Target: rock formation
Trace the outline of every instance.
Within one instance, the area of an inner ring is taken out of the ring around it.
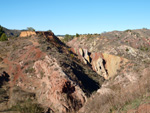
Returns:
[[[147,62],[147,64],[150,60],[149,48],[150,38],[149,36],[150,32],[147,28],[143,30],[136,30],[124,31],[122,32],[116,31],[105,33],[93,35],[88,34],[86,35],[80,35],[80,37],[76,37],[70,41],[66,43],[71,49],[74,53],[76,53],[81,60],[86,64],[90,64],[95,71],[100,75],[104,77],[107,79],[114,77],[121,69],[123,67],[129,62],[141,63],[141,60]]]
[[[50,31],[36,31],[36,34],[41,36],[45,38],[53,38],[54,37],[54,33]]]
[[[73,81],[71,81],[68,77],[62,70],[60,66],[58,64],[56,59],[49,56],[44,56],[46,57],[42,60],[39,60],[35,62],[33,68],[35,69],[35,73],[38,83],[39,81],[41,85],[39,88],[43,89],[38,92],[37,91],[37,95],[39,102],[40,103],[45,106],[49,107],[55,111],[56,110],[58,110],[60,112],[66,112],[74,107],[73,104],[77,104],[75,106],[80,108],[84,103],[86,99],[86,97],[85,95],[78,85],[75,86]],[[72,101],[77,102],[75,103],[68,103],[69,99]],[[64,96],[65,94],[66,96],[66,97]],[[36,83],[35,86],[36,88]]]
[[[117,70],[119,70],[120,69],[122,65],[124,65],[129,61],[126,59],[118,56],[110,55],[112,54],[101,53],[97,53],[99,52],[91,53],[87,51],[89,50],[80,48],[79,49],[77,48],[71,48],[72,51],[76,54],[77,54],[80,59],[86,64],[91,64],[94,71],[95,71],[100,75],[104,77],[106,79],[108,79],[116,75],[117,74]]]
[[[26,37],[34,35],[36,35],[36,32],[34,31],[23,31],[20,33],[20,37]]]

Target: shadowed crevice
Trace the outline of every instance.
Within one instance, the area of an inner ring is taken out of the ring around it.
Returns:
[[[7,75],[9,74],[4,71],[0,77],[0,89],[1,87],[4,83],[4,82],[8,82],[10,80],[9,77],[11,76]]]

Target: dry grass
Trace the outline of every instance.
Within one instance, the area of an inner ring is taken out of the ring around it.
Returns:
[[[98,93],[94,95],[88,101],[82,110],[82,112],[91,113],[117,113],[124,112],[126,113],[129,109],[133,109],[137,108],[140,104],[143,104],[144,100],[149,100],[150,102],[150,70],[149,73],[146,74],[141,77],[140,78],[139,80],[134,83],[131,83],[127,86],[123,86],[121,83],[116,85],[111,86],[112,91],[102,94]]]
[[[134,108],[135,108],[139,106],[142,100],[142,99],[146,98],[150,96],[150,79],[148,75],[145,75],[147,76],[141,78],[140,80],[133,84],[131,84],[128,86],[124,88],[120,87],[122,88],[115,93],[116,94],[113,99],[110,100],[112,101],[111,104],[113,105],[110,105],[114,107],[110,109],[112,110],[111,111],[115,110],[118,111],[127,111],[127,110],[132,108],[128,107],[130,108],[126,108],[127,105],[131,105],[133,109]]]

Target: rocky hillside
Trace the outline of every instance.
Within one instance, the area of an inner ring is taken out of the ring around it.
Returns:
[[[125,65],[127,62],[131,61],[135,63],[142,63],[146,64],[150,62],[150,30],[146,29],[142,29],[140,30],[132,30],[120,31],[116,31],[99,34],[91,35],[92,34],[84,35],[80,35],[80,37],[77,37],[67,43],[67,45],[71,47],[72,51],[82,57],[81,59],[83,59],[85,63],[86,62],[87,62],[92,65],[93,69],[99,74],[105,77],[106,79],[115,76],[118,70],[120,69],[121,65]]]
[[[81,35],[73,39],[65,44],[58,39],[51,31],[27,31],[17,32],[17,38],[11,38],[7,41],[0,42],[0,108],[0,112],[29,113],[72,113],[76,112],[83,113],[129,113],[140,112],[148,113],[150,106],[150,58],[150,29],[141,29],[139,30],[116,31],[99,34],[93,34]],[[13,33],[13,31],[6,29],[5,34]]]
[[[150,69],[150,29],[140,29],[138,30],[134,30],[118,31],[108,32],[100,34],[94,34],[80,35],[80,37],[76,37],[72,40],[66,43],[71,49],[74,53],[78,54],[78,58],[80,58],[85,64],[89,64],[93,69],[93,70],[106,79],[108,79],[97,92],[97,93],[90,98],[80,112],[86,113],[97,112],[95,113],[101,112],[105,113],[112,112],[128,112],[132,113],[141,111],[141,105],[144,113],[147,113],[147,110],[143,107],[150,105],[145,103],[150,102],[149,97],[150,97],[149,86],[150,81],[149,79],[150,73],[149,69]],[[136,104],[133,108],[132,104]],[[147,100],[147,102],[144,101]]]
[[[38,31],[35,35],[28,35],[28,32],[26,37],[21,37],[13,38],[8,41],[0,42],[0,78],[1,82],[0,87],[0,96],[4,98],[0,102],[0,112],[5,111],[24,112],[32,112],[36,113],[47,112],[64,112],[62,113],[78,111],[83,105],[87,100],[87,99],[92,93],[100,88],[104,80],[104,78],[100,76],[95,72],[94,72],[90,66],[84,64],[79,60],[75,54],[70,51],[68,47],[64,44],[51,32],[42,32]]]

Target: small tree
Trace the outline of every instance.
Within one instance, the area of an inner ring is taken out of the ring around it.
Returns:
[[[73,36],[68,34],[67,33],[64,37],[63,41],[66,42],[67,42],[73,39],[75,37]]]
[[[0,38],[0,41],[4,41],[8,40],[8,39],[5,33],[3,33]]]
[[[79,37],[80,36],[77,32],[76,35],[76,37]]]
[[[36,30],[32,27],[27,27],[27,30],[30,31],[34,31]]]
[[[52,32],[52,30],[47,30],[48,32]]]
[[[4,41],[8,40],[8,39],[4,31],[2,26],[0,24],[0,41]]]
[[[4,32],[2,26],[0,24],[0,38],[1,36]]]

